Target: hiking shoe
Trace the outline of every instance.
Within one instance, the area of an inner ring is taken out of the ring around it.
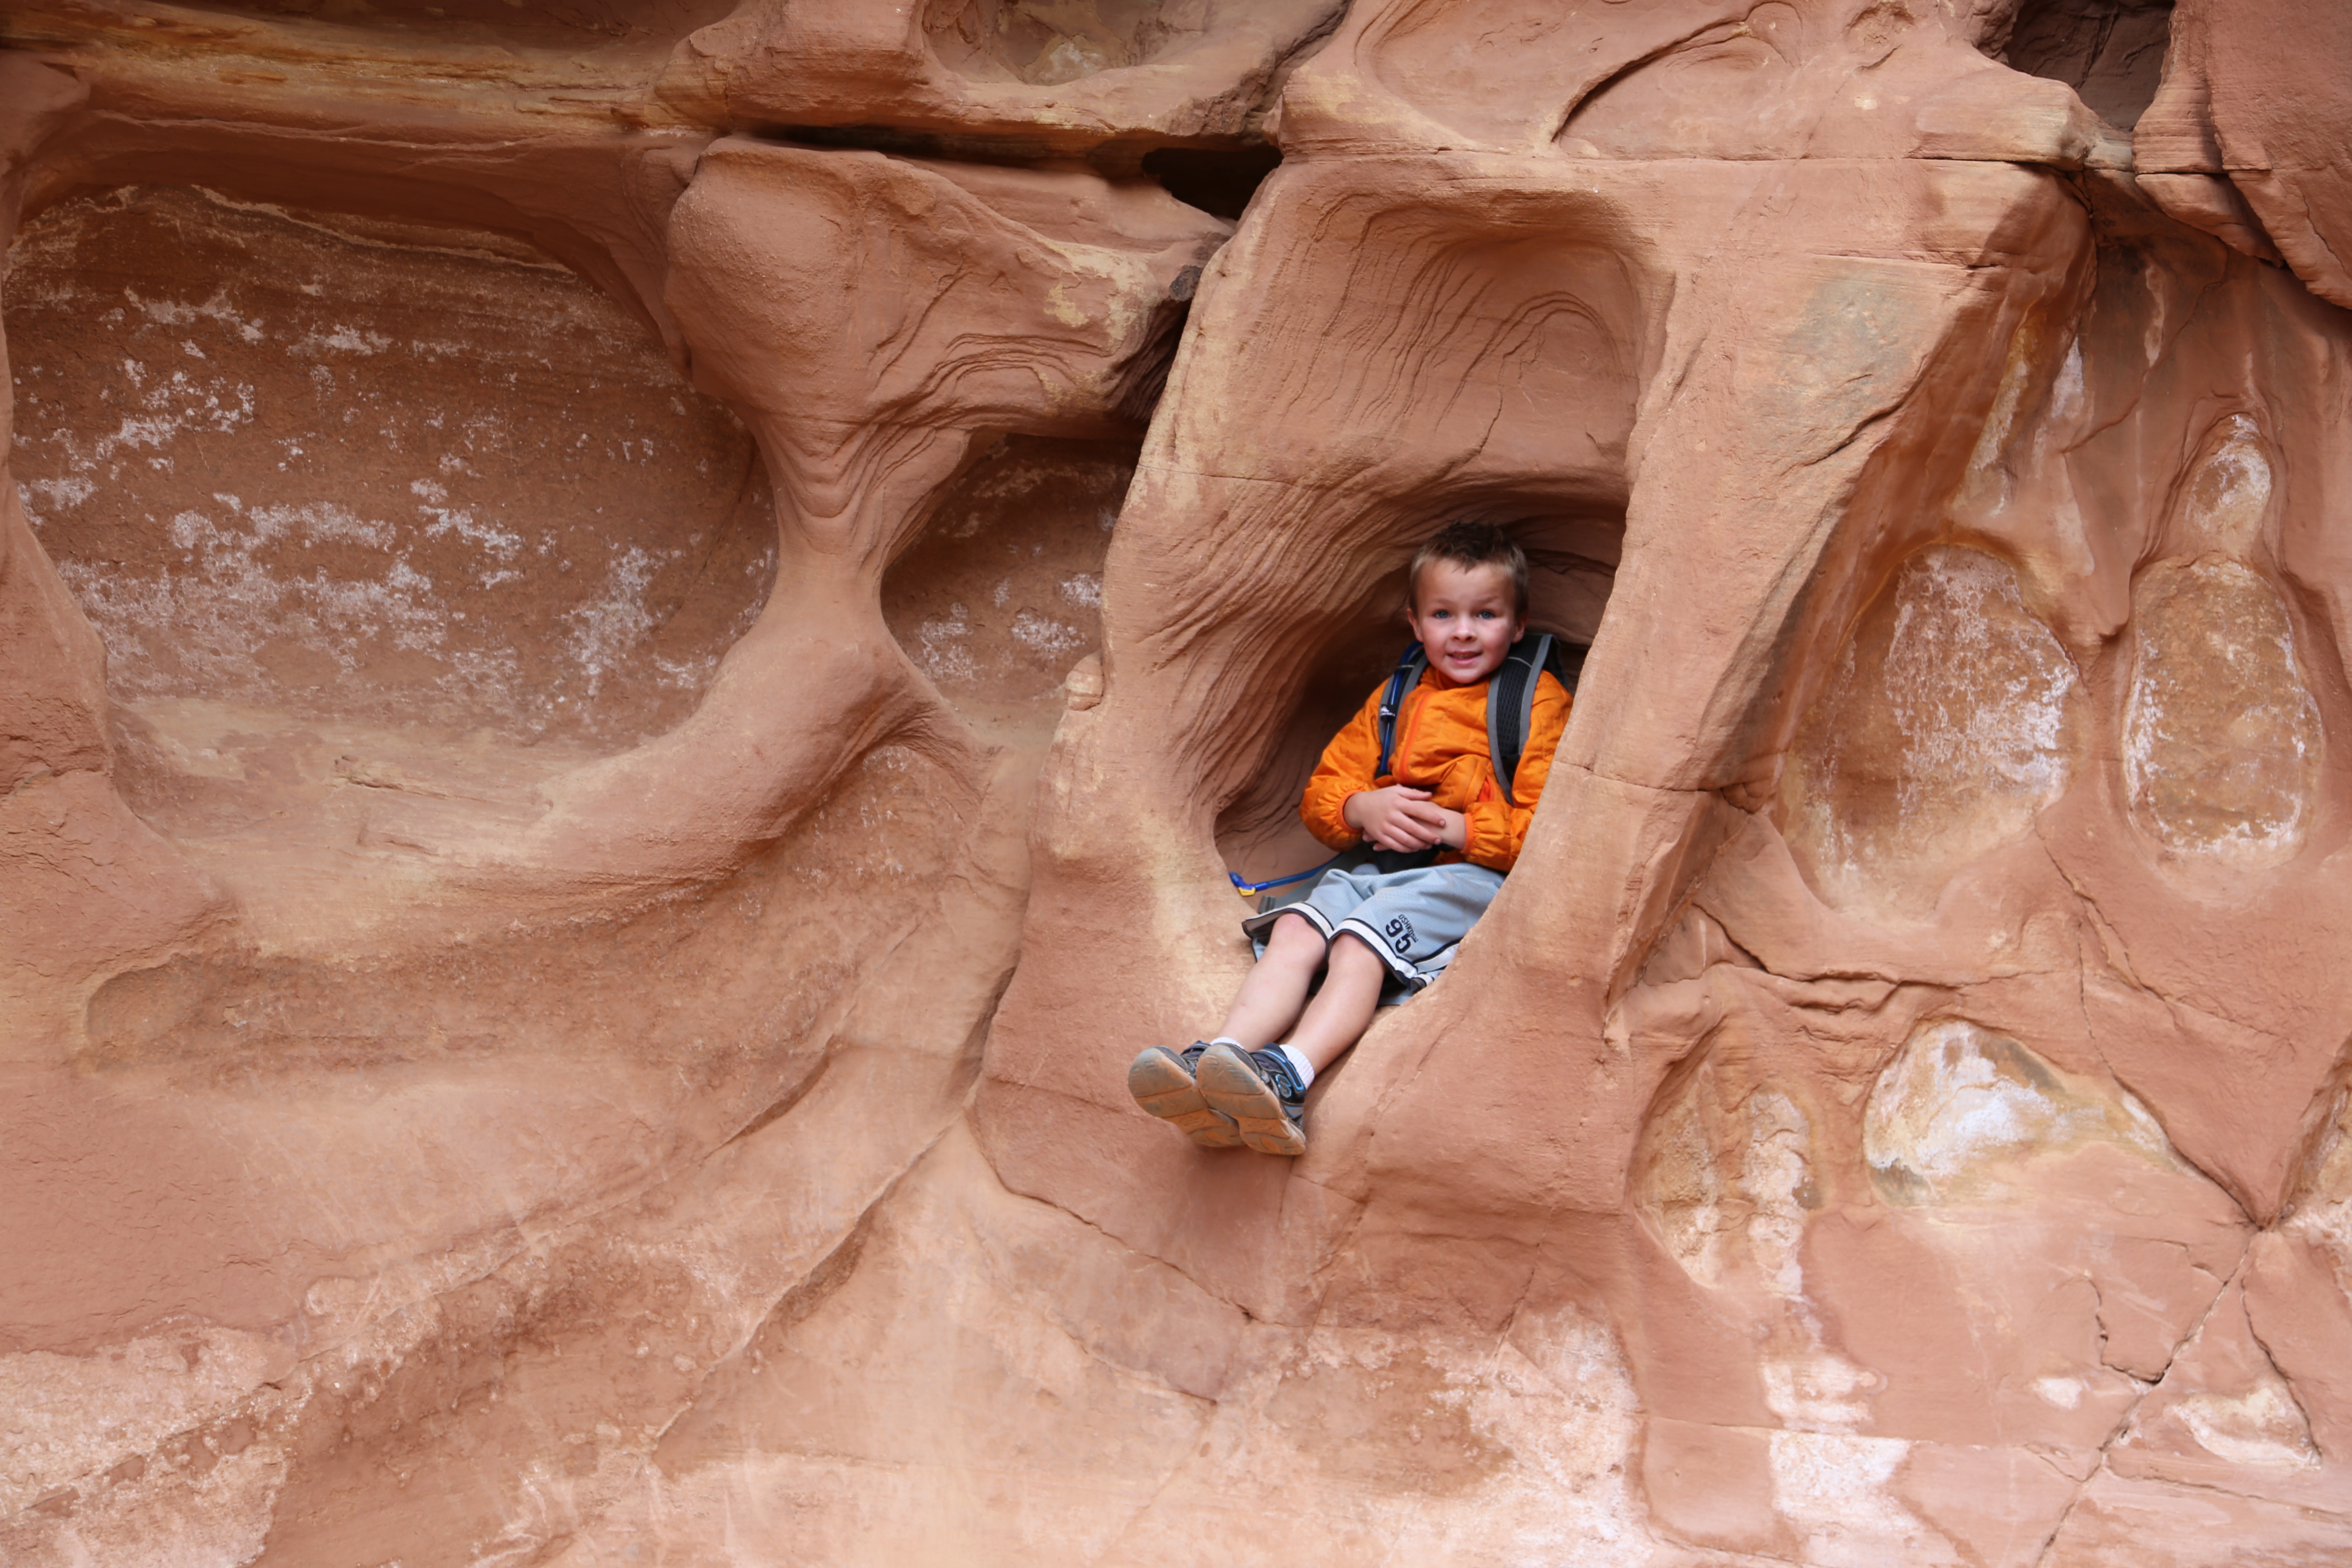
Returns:
[[[1228,1148],[1239,1146],[1243,1141],[1232,1120],[1207,1106],[1195,1081],[1195,1069],[1209,1046],[1197,1041],[1181,1052],[1163,1047],[1150,1047],[1138,1055],[1129,1071],[1128,1085],[1134,1099],[1146,1112],[1169,1121],[1203,1147]]]
[[[1201,1058],[1195,1074],[1199,1093],[1209,1108],[1233,1119],[1242,1142],[1255,1151],[1288,1156],[1303,1155],[1307,1146],[1303,1132],[1304,1091],[1297,1083],[1288,1062],[1278,1053],[1271,1050],[1244,1051],[1228,1043],[1212,1046]]]

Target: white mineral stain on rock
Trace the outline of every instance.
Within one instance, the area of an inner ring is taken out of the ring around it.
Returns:
[[[1851,1432],[1867,1420],[1867,1397],[1884,1385],[1884,1379],[1818,1343],[1822,1330],[1810,1303],[1800,1300],[1797,1324],[1811,1345],[1767,1350],[1758,1360],[1767,1403],[1776,1415],[1793,1429],[1829,1433]]]
[[[1800,1252],[1807,1211],[1805,1200],[1812,1186],[1808,1152],[1811,1128],[1802,1110],[1787,1095],[1766,1089],[1751,1096],[1747,1105],[1748,1142],[1738,1186],[1749,1206],[1748,1247],[1769,1289],[1786,1300],[1800,1300],[1804,1295],[1804,1280]]]
[[[2274,1370],[2264,1370],[2251,1388],[2233,1394],[2201,1393],[2180,1399],[2170,1409],[2206,1451],[2235,1464],[2274,1469],[2301,1470],[2316,1468],[2321,1461],[2305,1417],[2286,1384]]]
[[[1068,284],[1057,283],[1048,292],[1046,299],[1046,310],[1056,319],[1070,327],[1083,327],[1089,319],[1084,309],[1068,298]]]
[[[249,344],[260,342],[264,335],[262,321],[241,314],[228,300],[226,289],[216,290],[201,304],[164,299],[142,299],[134,288],[125,287],[123,293],[142,316],[159,325],[179,326],[203,321],[235,328],[239,340]],[[45,301],[61,303],[71,297],[70,290],[50,292],[45,296]]]
[[[2072,1410],[2079,1406],[2084,1392],[2084,1384],[2077,1378],[2053,1375],[2037,1378],[2032,1385],[2035,1395],[2055,1408]]]
[[[1024,609],[1016,615],[1010,629],[1013,637],[1034,652],[1045,657],[1066,656],[1087,646],[1090,639],[1078,628]]]
[[[24,226],[10,246],[6,325],[17,412],[12,462],[43,544],[108,647],[110,689],[128,705],[189,700],[228,702],[302,723],[347,719],[625,744],[677,721],[755,610],[774,552],[747,436],[718,405],[687,397],[658,346],[615,303],[524,247],[492,237],[318,220],[194,191],[132,187],[57,205]],[[560,573],[562,558],[612,569]]]
[[[2221,420],[2206,438],[2205,448],[2182,491],[2179,505],[2185,541],[2196,549],[2243,556],[2256,543],[2268,513],[2273,488],[2273,463],[2259,427],[2252,418],[2240,413]]]
[[[380,550],[390,547],[393,532],[387,524],[362,518],[333,501],[323,500],[307,503],[257,506],[248,513],[256,538],[266,543],[298,534],[305,545],[315,546],[330,542],[355,542]],[[234,498],[225,498],[232,511],[242,510],[242,504]],[[175,519],[174,542],[188,547],[180,536]],[[212,542],[222,542],[222,536],[214,531]]]
[[[2063,425],[2077,419],[2084,412],[2087,405],[2081,340],[2078,336],[2070,342],[2050,395],[2049,415],[2053,423]]]
[[[1637,1209],[1687,1275],[1711,1289],[1723,1284],[1734,1220],[1726,1212],[1723,1176],[1710,1140],[1701,1101],[1712,1088],[1710,1075],[1702,1074],[1682,1093],[1672,1098],[1647,1128],[1636,1163],[1633,1191]]]
[[[46,513],[52,509],[61,510],[79,506],[95,493],[97,485],[87,478],[69,477],[62,479],[24,480],[19,487],[25,510],[37,530],[46,520]]]
[[[1908,1441],[1861,1435],[1871,1417],[1870,1398],[1885,1380],[1832,1347],[1820,1313],[1807,1294],[1801,1251],[1807,1224],[1819,1201],[1814,1175],[1811,1119],[1791,1096],[1766,1088],[1750,1094],[1744,1104],[1745,1142],[1734,1187],[1748,1211],[1743,1238],[1753,1279],[1782,1304],[1781,1317],[1756,1358],[1767,1405],[1785,1427],[1770,1435],[1769,1452],[1775,1510],[1805,1540],[1805,1561],[1820,1564],[1945,1563],[1960,1561],[1952,1544],[1910,1512],[1889,1488],[1910,1447]]]
[[[1964,1561],[1953,1544],[1910,1512],[1888,1489],[1912,1445],[1902,1439],[1801,1431],[1780,1431],[1771,1434],[1769,1451],[1775,1510],[1803,1538],[1802,1561],[1824,1568],[1879,1568],[1896,1563],[1907,1568],[1938,1568]]]
[[[287,1445],[260,1440],[226,1457],[206,1453],[201,1468],[192,1449],[182,1465],[158,1458],[135,1476],[94,1478],[64,1517],[20,1516],[9,1534],[20,1553],[10,1560],[29,1568],[60,1565],[137,1565],[141,1568],[239,1568],[261,1556],[274,1520],[274,1507],[291,1464]]]
[[[2009,563],[1978,551],[1937,546],[1914,555],[1862,619],[1800,731],[1787,773],[1783,830],[1816,890],[1832,906],[1884,916],[1917,918],[1929,910],[1946,880],[1961,866],[2026,832],[2039,811],[2063,792],[2071,775],[2070,706],[2078,683],[2074,664],[2051,631],[2027,610]]]
[[[2210,554],[2189,563],[2162,563],[2142,573],[2133,587],[2135,655],[2123,725],[2123,763],[2133,823],[2149,838],[2177,853],[2252,868],[2281,864],[2301,848],[2314,811],[2323,746],[2319,713],[2300,672],[2292,623],[2279,596],[2266,581],[2241,562]],[[2214,503],[2217,514],[2234,505],[2224,499]]]
[[[1602,1567],[1621,1563],[1643,1533],[1621,1462],[1634,1436],[1637,1405],[1621,1351],[1606,1327],[1571,1310],[1524,1310],[1500,1342],[1318,1328],[1273,1368],[1249,1373],[1225,1402],[1255,1409],[1245,1450],[1232,1452],[1233,1436],[1212,1427],[1192,1469],[1204,1483],[1236,1495],[1272,1496],[1264,1471],[1314,1483],[1324,1496],[1351,1496],[1394,1562],[1450,1563],[1487,1556],[1497,1540],[1509,1543],[1504,1561]],[[1191,1511],[1173,1496],[1154,1512],[1180,1527]],[[1377,1430],[1393,1434],[1397,1444],[1386,1448],[1358,1436]],[[1240,1460],[1258,1474],[1223,1475]]]
[[[433,520],[425,530],[425,537],[436,539],[450,533],[502,562],[513,561],[524,543],[520,534],[479,522],[470,510],[420,505],[417,511]]]
[[[330,572],[322,563],[289,571],[282,563],[287,549],[304,555],[332,545],[383,550],[387,530],[330,501],[255,508],[223,520],[190,509],[172,517],[164,534],[182,553],[180,568],[145,576],[109,571],[104,563],[60,561],[58,571],[108,639],[115,689],[131,698],[165,697],[192,685],[233,692],[320,684],[350,676],[358,667],[356,648],[371,637],[400,648],[434,649],[446,635],[446,621],[432,595],[433,582],[397,556],[371,576]]]
[[[1866,1105],[1863,1145],[1874,1184],[1888,1201],[1910,1205],[2023,1196],[2027,1187],[2011,1180],[2018,1163],[2095,1139],[2120,1145],[2171,1170],[2180,1167],[2159,1125],[2134,1098],[2063,1072],[2016,1041],[1961,1019],[1921,1025],[1881,1073]]]
[[[1791,1431],[1852,1433],[1869,1422],[1871,1398],[1885,1379],[1834,1349],[1818,1308],[1808,1293],[1803,1257],[1806,1230],[1820,1204],[1814,1117],[1795,1096],[1769,1086],[1742,1089],[1707,1063],[1670,1093],[1645,1132],[1635,1160],[1633,1191],[1636,1211],[1695,1281],[1711,1289],[1766,1304],[1755,1319],[1767,1338],[1757,1348],[1757,1365],[1768,1407]]]
[[[966,720],[995,731],[1006,725],[1045,731],[1066,711],[1069,695],[1062,680],[1073,663],[1098,645],[1102,542],[1091,525],[1094,509],[1123,490],[1132,471],[1125,447],[1013,437],[981,459],[940,502],[933,524],[892,564],[882,587],[885,622],[916,666],[930,677]]]
[[[284,1373],[288,1357],[261,1337],[208,1328],[146,1336],[87,1355],[70,1356],[38,1351],[0,1357],[0,1517],[12,1513],[60,1487],[152,1449],[168,1437],[226,1412]]]
[[[977,676],[977,668],[965,642],[971,631],[968,609],[960,603],[953,605],[948,616],[923,621],[917,629],[916,661],[933,680],[940,682],[971,680]]]
[[[1729,1102],[1717,1073],[1705,1066],[1667,1097],[1646,1131],[1636,1159],[1633,1185],[1636,1209],[1694,1279],[1713,1289],[1749,1282],[1786,1304],[1806,1301],[1801,1250],[1805,1224],[1819,1200],[1813,1176],[1812,1121],[1793,1097],[1765,1087]]]
[[[331,351],[364,355],[379,354],[393,345],[391,338],[383,334],[344,324],[339,324],[331,331],[308,334],[292,346],[290,352],[299,354]]]
[[[2352,1082],[2339,1077],[2332,1103],[2317,1121],[2320,1133],[2308,1147],[2294,1186],[2294,1194],[2280,1223],[2280,1229],[2313,1248],[2327,1263],[2346,1297],[2352,1298]]]

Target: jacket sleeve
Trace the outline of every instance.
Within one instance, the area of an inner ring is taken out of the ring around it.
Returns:
[[[1374,689],[1355,716],[1334,737],[1325,750],[1304,791],[1300,809],[1305,826],[1319,840],[1335,850],[1349,849],[1361,841],[1360,832],[1345,822],[1341,813],[1348,796],[1377,786],[1373,773],[1379,762],[1379,708],[1385,683]]]
[[[1516,806],[1504,798],[1499,785],[1492,785],[1467,809],[1465,860],[1507,873],[1515,864],[1546,783],[1572,705],[1572,697],[1549,670],[1539,677],[1530,718],[1530,731],[1517,774]]]

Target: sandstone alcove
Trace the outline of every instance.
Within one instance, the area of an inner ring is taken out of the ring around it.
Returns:
[[[1937,546],[1907,558],[1857,626],[1800,731],[1788,765],[1783,828],[1812,886],[1830,902],[1883,917],[1924,917],[1954,871],[2029,832],[2037,815],[2068,788],[2081,747],[2077,671],[2058,639],[2026,609],[2009,563],[1980,552]]]
[[[130,187],[52,206],[19,233],[12,249],[6,318],[16,397],[16,462],[37,535],[104,642],[126,789],[158,825],[201,837],[311,807],[356,773],[399,771],[385,745],[486,753],[524,746],[551,761],[624,749],[690,713],[722,655],[756,616],[775,562],[765,482],[749,438],[728,411],[688,388],[637,320],[541,255],[492,234],[289,212],[183,187]]]
[[[2292,856],[2305,841],[2317,793],[2322,751],[2317,709],[2303,684],[2290,621],[2275,591],[2239,562],[2208,557],[2187,563],[2161,563],[2145,571],[2135,584],[2136,648],[2123,728],[2125,773],[2136,826],[2164,847],[2192,856],[2225,856],[2249,866],[2273,865]]]
[[[2162,78],[2174,0],[2035,0],[2018,8],[1999,58],[2016,69],[2068,83],[2095,112],[2119,128],[2131,130],[2151,103]]]
[[[1216,833],[1220,856],[1235,874],[1249,879],[1294,873],[1327,859],[1329,852],[1305,832],[1297,818],[1297,800],[1324,745],[1387,677],[1410,638],[1400,614],[1404,590],[1402,572],[1379,584],[1369,599],[1336,628],[1316,659],[1293,709],[1274,725],[1281,739],[1264,772],[1219,813]],[[1562,656],[1573,667],[1590,645],[1603,615],[1622,537],[1622,519],[1517,518],[1505,525],[1530,557],[1528,629],[1551,632],[1566,644]]]
[[[893,563],[882,584],[885,615],[899,644],[963,716],[990,733],[1019,734],[1030,744],[1042,743],[1061,714],[1068,669],[1098,649],[1103,561],[1121,500],[1133,471],[1134,448],[1125,443],[1056,441],[1012,437],[962,476],[940,501],[923,536]]]

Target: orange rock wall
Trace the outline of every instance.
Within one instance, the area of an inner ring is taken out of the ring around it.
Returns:
[[[0,1561],[28,1565],[1438,1563],[2176,1568],[2352,1561],[2352,1023],[2347,682],[2352,14],[2320,0],[979,0],[358,4],[20,0],[0,11]],[[1248,961],[1227,879],[1314,863],[1291,806],[1318,744],[1393,658],[1402,563],[1439,520],[1506,521],[1533,557],[1535,618],[1591,650],[1528,851],[1452,971],[1317,1082],[1304,1160],[1196,1150],[1127,1100],[1125,1060],[1211,1026]]]

